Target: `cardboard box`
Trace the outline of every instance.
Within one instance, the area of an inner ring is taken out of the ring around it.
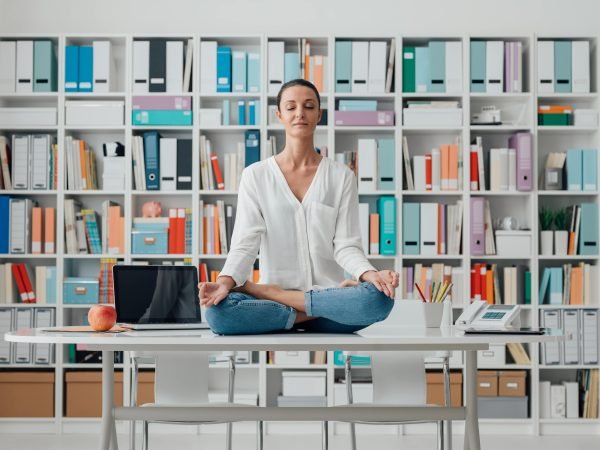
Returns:
[[[494,397],[498,397],[498,375],[497,371],[482,371],[478,371],[477,390],[477,396]]]
[[[149,403],[153,403],[155,399],[154,394],[154,385],[155,371],[139,371],[138,374],[137,400],[137,405],[141,405]]]
[[[54,417],[54,386],[55,376],[54,371],[11,371],[9,372],[0,372],[0,417]]]
[[[444,377],[443,373],[426,373],[427,387],[427,395],[426,400],[427,404],[433,404],[443,406],[445,405],[444,398]],[[458,372],[451,372],[450,377],[450,388],[451,406],[462,406],[462,384],[463,380],[462,373]]]
[[[66,400],[65,411],[65,417],[100,417],[102,409],[102,375],[100,371],[69,371],[65,373],[65,396]],[[114,393],[114,406],[123,406],[123,372],[115,372]]]
[[[522,370],[523,371],[500,371],[498,375],[498,396],[515,397],[524,397],[526,394],[526,371]]]

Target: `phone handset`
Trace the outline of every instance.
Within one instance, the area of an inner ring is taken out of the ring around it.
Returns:
[[[461,315],[458,318],[454,324],[458,327],[466,327],[470,325],[476,317],[478,317],[480,312],[489,304],[485,301],[481,300],[475,300],[469,306],[465,308]]]

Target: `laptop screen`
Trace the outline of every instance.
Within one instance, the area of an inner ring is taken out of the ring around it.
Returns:
[[[115,296],[115,304],[118,322],[136,324],[187,323],[201,322],[201,315],[198,294],[198,276],[195,266],[139,266],[115,265],[113,269]]]

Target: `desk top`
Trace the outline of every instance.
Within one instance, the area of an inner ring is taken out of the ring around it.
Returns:
[[[209,330],[184,330],[138,331],[115,333],[90,332],[86,333],[45,331],[41,329],[23,329],[4,334],[6,341],[28,343],[73,344],[85,344],[100,350],[198,350],[211,351],[234,350],[330,350],[367,351],[416,350],[422,351],[433,350],[483,350],[488,348],[490,344],[555,342],[564,341],[567,337],[559,330],[548,330],[545,335],[465,335],[455,327],[433,328],[375,328],[369,327],[355,334],[323,334],[296,332],[274,334],[223,336],[215,335]]]

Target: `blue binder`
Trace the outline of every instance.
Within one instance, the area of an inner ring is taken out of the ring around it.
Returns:
[[[551,268],[550,283],[549,304],[554,305],[561,305],[563,300],[563,270],[560,266]]]
[[[470,88],[471,92],[486,92],[486,41],[471,41],[470,46]]]
[[[260,57],[258,53],[248,53],[247,58],[247,88],[248,92],[255,93],[260,92]]]
[[[248,101],[248,125],[255,126],[257,125],[256,116],[256,101],[252,100]]]
[[[572,90],[572,45],[571,41],[554,41],[554,61],[555,83],[555,92],[559,93],[570,93]]]
[[[339,93],[350,93],[352,90],[351,86],[352,70],[352,41],[336,41],[335,46],[335,91]]]
[[[67,46],[65,50],[65,83],[64,87],[66,92],[77,92],[79,85],[78,81],[79,79],[79,46]]]
[[[246,130],[245,133],[245,168],[252,164],[260,160],[260,130]]]
[[[144,151],[144,160],[145,168],[146,188],[148,190],[160,190],[160,186],[159,182],[160,178],[160,134],[155,131],[150,132],[143,133]]]
[[[582,203],[581,206],[579,245],[579,254],[582,255],[594,256],[598,255],[598,236],[599,232],[598,227],[598,205],[594,203]]]
[[[395,143],[393,138],[378,139],[378,150],[377,154],[378,162],[378,190],[395,190]]]
[[[247,59],[246,52],[240,51],[233,52],[232,66],[232,92],[247,92]]]
[[[593,191],[597,190],[597,149],[582,149],[582,187],[584,191]]]
[[[10,237],[9,233],[10,221],[10,197],[6,196],[0,196],[0,254],[9,254],[9,245]]]
[[[429,64],[429,49],[426,47],[415,47],[415,82],[416,92],[427,92],[429,83],[429,77],[430,73]]]
[[[79,51],[78,92],[93,92],[93,46],[80,46]]]
[[[582,191],[582,149],[568,149],[567,152],[566,166],[567,176],[567,190],[572,191]]]
[[[300,63],[299,58],[299,53],[285,53],[284,58],[284,82],[287,82],[299,78]]]
[[[446,92],[445,81],[445,47],[446,43],[443,41],[433,41],[429,43],[429,68],[428,91],[431,92]]]
[[[246,125],[245,103],[245,101],[243,100],[239,100],[238,103],[238,125]]]
[[[232,61],[232,57],[231,48],[227,47],[218,47],[217,52],[217,92],[231,92],[232,88],[231,83]]]
[[[544,270],[541,283],[540,284],[539,294],[538,301],[539,299],[539,304],[543,304],[547,303],[546,300],[546,296],[550,279],[551,269],[552,268],[545,267]]]
[[[420,255],[420,203],[403,203],[403,252],[406,255]]]
[[[380,217],[380,255],[396,255],[396,201],[395,197],[385,196],[378,198],[377,203],[378,210]]]
[[[34,75],[33,92],[55,92],[57,89],[57,84],[56,55],[53,43],[49,40],[44,40],[40,41],[34,41]]]

